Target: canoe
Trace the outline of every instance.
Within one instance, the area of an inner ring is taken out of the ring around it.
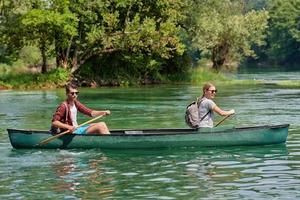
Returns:
[[[193,147],[225,146],[262,145],[285,143],[288,135],[289,124],[283,124],[281,125],[258,126],[248,127],[239,127],[241,128],[221,126],[214,128],[207,128],[193,129],[189,128],[171,129],[166,129],[120,130],[112,130],[110,135],[105,135],[87,134],[81,135],[71,134],[67,134],[44,145],[37,145],[42,141],[52,136],[52,134],[48,131],[31,130],[7,129],[11,144],[15,148],[31,148],[60,149],[89,149],[93,148],[108,149],[130,149],[153,148]]]

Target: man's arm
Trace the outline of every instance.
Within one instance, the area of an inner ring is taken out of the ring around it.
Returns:
[[[65,129],[70,131],[71,133],[77,128],[74,126],[72,126],[61,122],[56,120],[57,121],[53,121],[52,124],[53,126],[61,129]]]
[[[111,111],[110,113],[110,110],[106,110],[102,111],[93,110],[91,114],[93,118],[94,117],[102,115],[106,116],[104,115],[110,115]]]

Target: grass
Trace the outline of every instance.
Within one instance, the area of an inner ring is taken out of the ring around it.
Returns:
[[[71,75],[71,73],[67,70],[60,68],[59,69],[55,69],[48,72],[44,74],[36,73],[18,73],[2,75],[0,77],[0,88],[5,89],[34,89],[53,88],[60,87],[64,85],[69,79]]]
[[[222,74],[221,73],[217,73],[212,71],[207,68],[200,67],[198,68],[193,68],[189,71],[189,75],[190,79],[189,81],[193,84],[197,84],[213,80],[224,81],[228,81],[229,79]]]
[[[280,81],[276,83],[275,84],[279,86],[286,87],[298,87],[296,88],[300,87],[300,80],[288,80],[284,81]]]
[[[228,85],[251,85],[262,84],[262,82],[261,81],[251,80],[238,80],[227,76],[223,73],[219,72],[220,73],[215,72],[208,68],[202,67],[197,67],[199,68],[194,68],[189,71],[189,77],[190,77],[188,81],[189,82],[195,85],[200,85],[206,82],[220,83]]]

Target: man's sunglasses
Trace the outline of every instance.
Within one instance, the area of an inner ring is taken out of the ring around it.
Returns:
[[[77,92],[70,92],[71,95],[78,95],[79,94],[78,90]]]

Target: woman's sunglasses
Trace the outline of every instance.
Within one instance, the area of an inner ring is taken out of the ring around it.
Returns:
[[[212,93],[217,93],[217,90],[207,90],[210,91]]]
[[[74,96],[74,95],[78,95],[79,94],[78,90],[77,92],[70,92],[70,94]]]

